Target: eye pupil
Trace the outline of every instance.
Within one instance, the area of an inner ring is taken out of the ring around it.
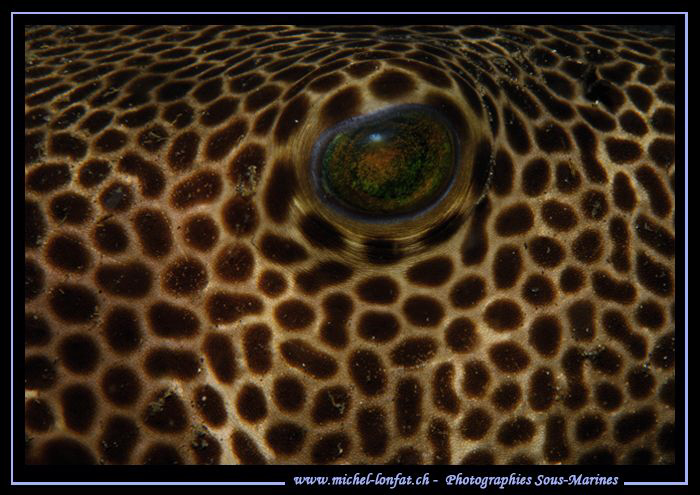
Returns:
[[[455,147],[453,135],[445,122],[431,111],[414,106],[404,107],[395,110],[358,119],[346,125],[341,124],[331,135],[322,151],[320,169],[320,181],[323,193],[340,206],[353,212],[373,216],[392,216],[416,212],[429,206],[437,200],[450,183],[455,171]]]

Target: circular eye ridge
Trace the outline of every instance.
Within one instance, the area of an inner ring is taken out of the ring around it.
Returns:
[[[447,121],[431,108],[419,105],[400,105],[341,123],[325,132],[314,147],[312,170],[318,194],[333,207],[355,216],[383,219],[419,213],[439,201],[452,183],[456,172],[457,141]]]

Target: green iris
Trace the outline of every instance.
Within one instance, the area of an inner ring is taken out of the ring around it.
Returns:
[[[412,109],[387,114],[375,119],[371,123],[338,132],[329,142],[322,156],[322,182],[324,189],[347,207],[366,214],[394,215],[416,211],[430,204],[444,191],[454,172],[455,152],[451,134],[445,123],[430,112]]]

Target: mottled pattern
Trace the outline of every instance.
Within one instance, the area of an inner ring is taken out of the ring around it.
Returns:
[[[251,463],[674,463],[675,60],[673,39],[609,27],[357,27],[36,26],[25,30],[25,418],[28,461],[38,463]],[[348,118],[398,104],[425,104],[443,115],[461,141],[462,195],[450,195],[434,215],[397,224],[364,226],[329,214],[307,185],[311,148],[321,132]]]

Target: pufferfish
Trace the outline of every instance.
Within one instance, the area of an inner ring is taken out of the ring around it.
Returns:
[[[675,151],[675,38],[601,26],[106,26],[32,26],[25,29],[25,430],[27,462],[41,464],[328,464],[671,464],[675,462]]]

